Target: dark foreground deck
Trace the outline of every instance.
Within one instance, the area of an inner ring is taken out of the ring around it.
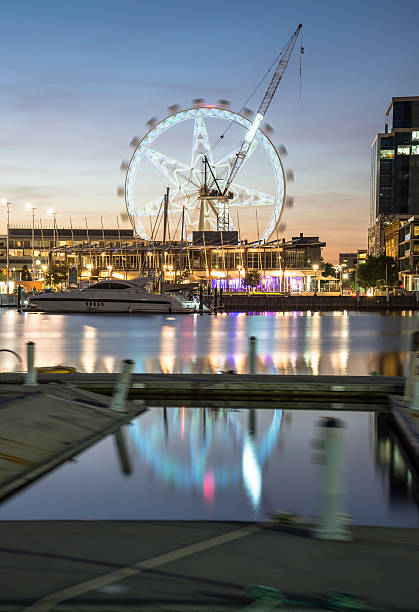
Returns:
[[[0,609],[37,612],[53,610],[188,610],[240,610],[253,603],[245,592],[246,585],[264,585],[281,591],[289,601],[297,599],[308,604],[297,609],[312,609],[312,604],[327,601],[324,593],[334,590],[349,592],[370,604],[372,610],[418,610],[419,530],[390,528],[354,527],[352,542],[336,542],[313,539],[305,528],[279,528],[268,524],[264,525],[215,522],[67,522],[0,522],[0,552],[1,576]],[[266,611],[272,607],[250,608]],[[320,609],[350,609],[324,607]],[[295,609],[288,606],[279,609]]]

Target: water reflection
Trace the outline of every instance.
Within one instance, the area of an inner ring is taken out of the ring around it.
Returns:
[[[169,484],[179,490],[192,490],[199,492],[206,503],[213,503],[216,492],[238,487],[243,482],[255,511],[259,506],[262,484],[262,469],[275,447],[281,429],[283,410],[266,411],[258,416],[256,410],[235,411],[223,409],[191,408],[161,408],[162,420],[157,417],[151,420],[138,418],[130,429],[135,451],[163,484]],[[248,418],[246,423],[242,416],[247,413]],[[241,456],[241,470],[238,460]]]
[[[402,445],[390,425],[390,414],[383,414],[374,416],[375,448],[375,453],[376,465],[388,487],[388,495],[390,503],[401,504],[405,501],[412,498],[419,507],[419,480],[416,475],[405,456]]]
[[[315,516],[319,514],[320,467],[312,462],[313,453],[312,442],[317,436],[318,418],[337,413],[330,411],[243,408],[239,410],[201,407],[192,408],[166,406],[149,410],[112,436],[79,456],[75,462],[64,465],[0,506],[0,519],[77,519],[128,520],[150,519],[219,520],[265,520],[275,512],[288,512],[300,516]],[[344,443],[345,495],[344,511],[360,524],[419,526],[419,487],[417,475],[406,460],[385,414],[340,411],[338,416],[345,421]]]
[[[390,375],[402,375],[411,332],[416,326],[416,316],[384,315],[378,313],[320,312],[231,313],[209,316],[194,315],[171,317],[160,315],[131,316],[19,314],[15,311],[2,311],[0,315],[0,346],[24,355],[26,341],[36,341],[36,359],[39,366],[65,363],[85,372],[117,372],[122,358],[135,359],[137,371],[172,373],[205,373],[233,370],[239,373],[248,373],[248,337],[254,335],[257,339],[257,371],[262,374],[331,374],[350,375],[375,373]],[[0,358],[0,370],[11,370],[15,368],[13,357],[4,355]]]

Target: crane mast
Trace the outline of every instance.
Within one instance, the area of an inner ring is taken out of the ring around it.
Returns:
[[[303,24],[300,24],[292,35],[286,47],[280,57],[277,67],[264,96],[260,104],[254,120],[247,133],[244,140],[236,154],[235,160],[232,166],[224,188],[223,195],[226,195],[230,186],[244,161],[264,117],[288,65],[291,55]]]

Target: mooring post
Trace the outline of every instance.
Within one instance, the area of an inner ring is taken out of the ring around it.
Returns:
[[[27,371],[24,378],[24,386],[37,385],[37,372],[35,366],[35,343],[30,341],[27,344]]]
[[[22,293],[23,289],[21,285],[18,285],[17,290],[17,308],[19,311],[22,307]]]
[[[202,312],[203,310],[203,288],[202,284],[200,284],[199,289],[199,311]]]
[[[406,378],[405,385],[404,400],[410,404],[410,408],[417,410],[419,410],[419,332],[417,331],[412,333],[411,338],[407,377]]]
[[[252,375],[256,374],[256,341],[257,341],[256,337],[252,336],[250,337],[249,338],[249,373]]]
[[[118,377],[114,390],[110,404],[110,409],[117,411],[124,411],[125,403],[128,393],[130,386],[131,379],[134,366],[135,362],[132,360],[124,360],[122,363],[122,369]]]
[[[343,458],[342,447],[344,422],[340,419],[332,417],[321,418],[320,424],[322,433],[321,446],[324,451],[323,461],[322,490],[322,512],[321,523],[318,529],[313,534],[320,539],[341,540],[351,540],[349,532],[343,520],[342,508],[343,504],[344,489],[343,478]]]
[[[217,309],[218,303],[218,291],[216,286],[214,289],[214,309]]]

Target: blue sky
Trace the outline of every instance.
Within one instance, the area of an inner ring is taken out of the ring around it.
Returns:
[[[285,164],[295,172],[295,183],[289,188],[296,201],[293,209],[285,211],[286,237],[302,232],[319,236],[328,243],[326,257],[334,259],[337,252],[366,247],[369,204],[369,147],[377,131],[383,130],[384,114],[392,96],[418,95],[419,1],[401,0],[396,3],[384,0],[288,1],[209,3],[86,0],[69,2],[36,0],[1,4],[0,15],[2,24],[0,86],[0,196],[17,203],[12,212],[12,222],[31,223],[23,204],[29,200],[37,209],[36,214],[47,224],[47,208],[55,208],[59,224],[81,223],[85,214],[93,225],[102,213],[105,223],[114,225],[123,205],[116,197],[116,188],[121,182],[120,161],[129,155],[129,143],[134,134],[144,135],[146,121],[152,116],[164,118],[171,103],[187,108],[194,97],[203,97],[212,104],[220,98],[230,99],[232,110],[237,110],[300,21],[303,25],[303,65],[302,98],[299,98],[298,59],[294,57],[267,114],[267,121],[275,128],[274,143],[285,143],[289,154]],[[256,109],[262,90],[249,106]],[[253,226],[241,229],[252,238]]]

